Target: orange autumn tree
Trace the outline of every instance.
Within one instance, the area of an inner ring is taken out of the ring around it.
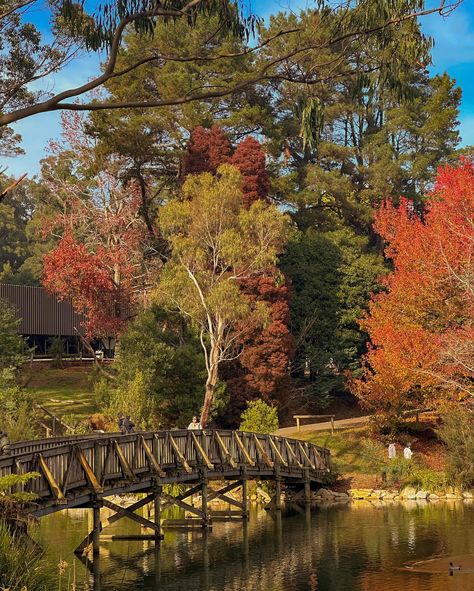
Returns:
[[[447,166],[439,170],[436,183],[423,216],[416,213],[410,200],[402,198],[398,207],[386,201],[376,214],[374,227],[386,243],[385,255],[393,261],[393,271],[382,280],[386,290],[372,298],[368,314],[361,324],[370,336],[369,348],[365,356],[363,377],[352,384],[353,390],[367,407],[374,411],[398,414],[403,410],[423,403],[432,404],[437,398],[446,397],[457,399],[474,396],[474,165],[468,161],[462,161],[457,167]]]

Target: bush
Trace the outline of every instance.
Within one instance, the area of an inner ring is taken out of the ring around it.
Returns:
[[[120,352],[115,363],[117,382],[98,381],[94,389],[101,408],[115,421],[118,413],[130,414],[137,426],[156,427],[186,426],[193,415],[197,414],[202,402],[205,380],[205,370],[201,347],[197,338],[179,317],[154,306],[140,314],[120,338]]]
[[[466,408],[453,406],[442,413],[442,427],[437,431],[440,437],[447,447],[446,459],[448,475],[452,480],[456,484],[467,487],[474,487],[474,416],[473,412]]]
[[[406,483],[420,489],[433,492],[445,490],[449,485],[448,477],[445,472],[440,472],[424,467],[415,466],[411,475],[407,480]]]
[[[0,371],[0,428],[6,432],[11,442],[29,439],[34,439],[37,435],[37,431],[33,422],[34,410],[32,398],[26,390],[17,385],[15,378],[15,373],[13,369],[10,368]]]
[[[12,591],[50,591],[55,588],[53,581],[53,575],[45,560],[38,551],[38,546],[27,536],[19,530],[13,531],[0,519],[0,589]]]
[[[247,409],[242,413],[241,417],[242,421],[240,426],[240,430],[245,431],[249,431],[259,433],[274,433],[279,427],[277,408],[269,405],[260,399],[247,402]]]

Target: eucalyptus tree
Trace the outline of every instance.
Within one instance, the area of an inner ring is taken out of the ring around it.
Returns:
[[[264,324],[269,314],[266,305],[247,296],[241,286],[241,282],[260,275],[275,265],[278,253],[282,251],[289,232],[289,218],[275,207],[258,200],[248,208],[244,207],[240,185],[240,173],[231,165],[225,164],[218,167],[217,176],[207,173],[188,176],[183,186],[183,199],[170,201],[160,210],[160,225],[165,237],[169,240],[171,251],[170,258],[163,268],[156,290],[156,298],[163,304],[183,314],[198,330],[205,359],[207,376],[201,423],[206,426],[219,378],[219,370],[223,362],[238,358],[242,351],[241,338],[251,323]]]

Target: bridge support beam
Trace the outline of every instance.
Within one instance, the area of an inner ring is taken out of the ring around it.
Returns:
[[[101,518],[100,513],[101,505],[98,501],[94,505],[92,509],[93,513],[93,522],[92,539],[92,543],[93,555],[95,556],[99,554],[100,546]]]

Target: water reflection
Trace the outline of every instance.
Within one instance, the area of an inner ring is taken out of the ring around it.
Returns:
[[[166,530],[163,543],[131,541],[104,542],[101,548],[100,560],[93,566],[91,579],[80,562],[76,566],[79,590],[92,579],[96,591],[134,590],[153,591],[175,591],[187,589],[210,591],[251,589],[257,591],[373,591],[449,591],[474,589],[474,572],[461,572],[450,578],[447,569],[434,572],[427,568],[407,569],[404,565],[438,555],[474,555],[474,507],[459,503],[415,503],[404,505],[374,506],[361,502],[349,507],[338,507],[310,511],[303,508],[290,508],[286,513],[252,511],[249,523],[215,523],[212,532]],[[75,559],[71,552],[87,532],[87,512],[78,510],[53,515],[41,521],[39,536],[48,545],[50,559],[56,564],[63,558],[71,565]],[[110,528],[110,533],[140,533],[140,525],[124,520]]]

